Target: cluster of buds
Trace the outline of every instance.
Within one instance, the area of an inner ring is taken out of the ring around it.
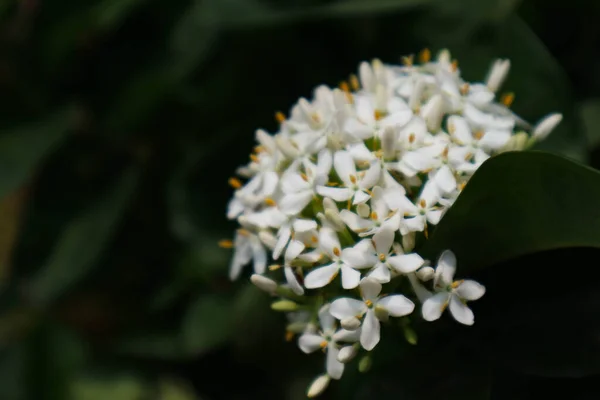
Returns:
[[[501,152],[523,150],[547,136],[562,119],[561,114],[549,114],[532,128],[510,110],[514,94],[496,95],[510,68],[509,60],[496,60],[484,83],[467,83],[461,77],[457,63],[445,49],[432,61],[430,51],[424,49],[418,56],[418,63],[412,56],[403,58],[403,65],[385,65],[378,60],[360,63],[358,74],[334,89],[326,86],[316,87],[313,100],[302,98],[292,107],[290,115],[275,114],[281,128],[273,136],[262,130],[256,130],[257,143],[249,164],[238,169],[239,178],[229,179],[236,191],[228,207],[228,218],[241,224],[233,241],[223,241],[222,246],[234,248],[230,271],[230,279],[238,279],[245,265],[253,263],[252,283],[276,298],[271,308],[288,313],[287,337],[291,340],[297,334],[299,348],[307,354],[321,350],[325,353],[325,373],[317,377],[308,389],[308,397],[315,397],[324,391],[331,379],[340,379],[346,364],[362,352],[368,355],[380,341],[380,324],[399,317],[408,330],[405,336],[413,344],[417,339],[408,322],[417,315],[429,322],[438,319],[447,308],[457,322],[467,325],[474,324],[474,315],[466,303],[484,296],[485,288],[473,280],[454,280],[456,259],[451,250],[445,250],[433,264],[418,255],[419,246],[452,205],[478,167],[489,158]],[[368,359],[363,356],[358,369],[367,369]]]

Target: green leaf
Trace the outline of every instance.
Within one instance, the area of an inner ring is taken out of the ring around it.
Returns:
[[[73,122],[76,111],[72,108],[67,108],[26,126],[0,132],[0,198],[3,198],[25,183],[33,174],[37,165],[65,138]]]
[[[71,398],[79,400],[104,400],[108,399],[117,400],[141,400],[146,392],[143,382],[139,379],[133,376],[125,375],[107,378],[107,377],[100,378],[96,377],[83,377],[71,383]]]
[[[121,341],[116,347],[117,353],[129,356],[135,356],[145,358],[156,358],[164,360],[176,360],[180,359],[184,356],[180,339],[177,333],[159,333],[145,332],[142,334],[128,337]]]
[[[600,99],[592,99],[583,102],[578,105],[579,117],[583,126],[583,128],[589,144],[592,149],[600,145]]]
[[[445,249],[450,249],[456,253],[461,274],[470,274],[477,270],[524,255],[553,249],[575,247],[587,247],[600,248],[600,173],[593,169],[555,155],[539,152],[510,152],[493,157],[483,164],[468,183],[465,189],[435,229],[424,250],[428,257],[434,258]]]
[[[232,315],[230,302],[223,298],[218,297],[214,295],[202,295],[195,300],[190,306],[185,316],[182,327],[181,338],[184,350],[188,354],[199,354],[226,343],[234,333],[232,330]]]
[[[32,298],[40,304],[46,304],[53,301],[72,285],[82,278],[96,266],[99,258],[112,236],[123,212],[135,190],[136,184],[139,177],[139,171],[137,167],[130,167],[106,194],[81,215],[68,225],[58,240],[47,263],[32,279],[30,288]]]

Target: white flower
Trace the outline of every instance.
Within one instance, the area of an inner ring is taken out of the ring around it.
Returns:
[[[365,247],[369,243],[360,243],[355,246],[341,250],[341,246],[337,235],[335,231],[329,228],[323,227],[319,234],[319,244],[322,250],[333,263],[315,268],[305,276],[304,283],[306,288],[311,289],[319,288],[325,286],[331,282],[341,270],[342,283],[343,289],[351,289],[357,287],[360,281],[360,272],[355,269],[371,267],[371,260],[366,256]]]
[[[414,309],[414,304],[403,295],[394,295],[382,297],[378,297],[382,288],[380,283],[370,278],[366,278],[361,281],[360,285],[362,300],[347,298],[340,298],[334,301],[331,305],[330,311],[333,316],[340,320],[351,317],[360,316],[364,316],[360,337],[360,342],[363,348],[369,351],[375,347],[380,339],[380,323],[377,315],[381,313],[394,317],[400,317],[410,314]]]
[[[378,232],[380,229],[387,228],[393,231],[398,230],[400,225],[401,217],[399,213],[390,210],[385,200],[384,191],[381,187],[376,186],[372,190],[370,218],[362,218],[358,215],[348,210],[340,210],[340,217],[348,226],[351,230],[359,234],[360,237],[370,236]]]
[[[292,240],[288,246],[284,258],[285,262],[284,269],[284,274],[287,282],[291,289],[298,295],[304,295],[304,290],[298,281],[294,272],[291,262],[296,259],[305,248],[305,245],[301,242],[296,240]]]
[[[437,320],[448,306],[452,315],[456,321],[466,325],[471,325],[475,322],[473,313],[466,304],[467,301],[477,300],[483,296],[485,292],[485,287],[478,283],[472,280],[465,280],[453,281],[454,276],[456,269],[456,257],[450,250],[446,250],[441,254],[436,268],[434,280],[434,289],[437,293],[431,296],[423,303],[422,310],[423,318],[428,321]]]
[[[401,223],[400,231],[403,235],[410,232],[423,231],[425,230],[428,222],[434,225],[438,224],[443,214],[444,210],[437,205],[440,197],[439,191],[436,185],[435,181],[428,181],[423,187],[420,195],[415,204],[410,201],[406,196],[402,196],[391,192],[385,196],[387,202],[391,209],[399,211],[404,217]]]
[[[300,349],[305,353],[309,354],[321,349],[326,352],[326,371],[329,376],[334,379],[340,379],[344,370],[344,364],[338,361],[339,343],[344,342],[357,342],[361,331],[349,331],[342,329],[336,331],[336,323],[335,319],[330,313],[330,305],[326,303],[319,311],[319,315],[320,331],[317,333],[307,332],[300,336],[298,342]]]
[[[534,128],[531,136],[537,140],[541,140],[546,138],[562,120],[563,116],[559,113],[552,113],[543,118]]]
[[[424,264],[424,260],[416,253],[395,255],[391,250],[395,235],[394,231],[387,229],[382,229],[375,234],[372,239],[374,246],[370,248],[372,257],[375,264],[373,268],[366,276],[376,280],[380,283],[385,283],[389,282],[392,276],[391,270],[396,274],[407,274],[415,271]]]
[[[493,64],[486,79],[486,84],[490,91],[495,92],[497,91],[504,81],[510,69],[510,60],[506,59],[496,59]]]
[[[374,136],[380,137],[385,129],[389,127],[393,128],[405,125],[411,118],[413,114],[404,101],[400,98],[388,98],[383,87],[380,85],[375,95],[358,95],[354,96],[354,100],[356,113],[356,118],[352,118],[347,121],[344,127],[347,132],[356,137],[365,140]]]
[[[249,263],[252,259],[254,271],[257,274],[262,275],[265,271],[267,263],[267,253],[261,241],[257,235],[243,228],[242,229],[238,229],[234,240],[234,254],[230,266],[229,276],[232,280],[237,279],[241,273],[242,267]]]
[[[373,187],[379,181],[381,174],[381,168],[380,164],[376,162],[372,163],[368,170],[357,173],[356,166],[349,152],[345,151],[337,151],[334,156],[334,168],[345,187],[337,187],[317,186],[317,193],[323,196],[332,198],[333,200],[342,202],[352,199],[352,204],[358,204],[367,201],[370,197],[367,190]]]

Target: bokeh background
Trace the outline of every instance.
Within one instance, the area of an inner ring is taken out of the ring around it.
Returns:
[[[596,125],[600,117],[600,3],[590,0],[143,0],[1,0],[0,5],[0,400],[185,400],[304,399],[306,385],[324,368],[320,356],[306,356],[284,338],[284,319],[269,309],[269,298],[243,280],[230,283],[227,274],[230,252],[217,247],[218,240],[231,237],[235,226],[223,217],[231,192],[226,179],[248,159],[256,128],[276,129],[275,111],[287,112],[298,96],[309,97],[317,84],[336,85],[356,71],[359,62],[377,57],[390,64],[427,46],[435,53],[449,47],[467,80],[481,80],[495,57],[510,57],[513,67],[504,89],[516,93],[513,109],[532,123],[552,111],[564,112],[564,122],[540,148],[598,167]],[[477,399],[535,399],[550,394],[568,395],[574,399],[598,399],[593,377],[579,380],[538,378],[497,370],[498,380]],[[332,386],[324,399],[420,399],[403,392],[401,358],[396,354],[390,365],[363,375],[350,366],[345,380]],[[446,363],[450,372],[461,360],[433,356],[429,361]],[[477,379],[457,383],[471,386]]]

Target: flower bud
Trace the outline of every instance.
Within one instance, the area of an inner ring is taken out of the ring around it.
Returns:
[[[304,332],[307,328],[307,323],[303,322],[294,322],[287,325],[286,328],[287,331],[297,334],[300,334]]]
[[[416,273],[416,274],[419,279],[420,280],[424,282],[431,280],[434,276],[435,273],[433,268],[428,266],[427,266],[420,268]]]
[[[506,59],[496,59],[493,64],[486,79],[486,84],[491,91],[494,92],[498,91],[498,90],[506,78],[510,69],[510,60]]]
[[[516,151],[520,151],[526,148],[529,137],[525,132],[519,132],[511,137],[505,145],[499,152]]]
[[[409,344],[414,345],[418,344],[417,343],[417,335],[415,331],[409,326],[405,326],[404,329],[404,334],[405,338]]]
[[[365,204],[366,203],[361,203],[356,206],[357,213],[360,217],[364,218],[368,218],[370,215],[370,209],[369,205]]]
[[[546,138],[562,120],[563,116],[559,113],[554,113],[548,115],[541,120],[534,128],[531,136],[537,140],[542,140]]]
[[[312,398],[316,397],[322,394],[327,388],[330,381],[330,376],[323,374],[316,378],[311,384],[307,392],[307,397]]]
[[[349,317],[341,320],[340,323],[343,329],[345,329],[349,331],[354,331],[360,327],[361,323],[356,317]]]
[[[415,246],[416,236],[416,232],[410,232],[402,236],[402,245],[404,252],[409,252],[413,250]]]
[[[351,361],[357,355],[358,351],[358,350],[355,346],[351,345],[350,346],[346,346],[341,348],[338,354],[337,359],[339,362],[343,363],[347,363]]]
[[[372,365],[372,360],[370,355],[365,355],[365,356],[361,358],[359,362],[358,367],[359,372],[364,373],[368,372],[370,369]]]
[[[271,279],[261,275],[257,274],[253,274],[250,279],[253,284],[260,289],[270,294],[274,294],[277,289],[277,283]]]
[[[288,312],[289,311],[296,311],[298,308],[298,304],[290,300],[281,300],[274,302],[271,304],[271,308],[276,311]]]
[[[327,220],[331,223],[333,228],[338,231],[345,229],[345,225],[341,218],[340,219],[339,211],[337,210],[326,209],[325,212],[325,216]]]
[[[441,94],[437,94],[432,96],[423,107],[421,111],[421,114],[427,125],[428,130],[433,133],[440,131],[441,124],[444,114],[444,99]]]

